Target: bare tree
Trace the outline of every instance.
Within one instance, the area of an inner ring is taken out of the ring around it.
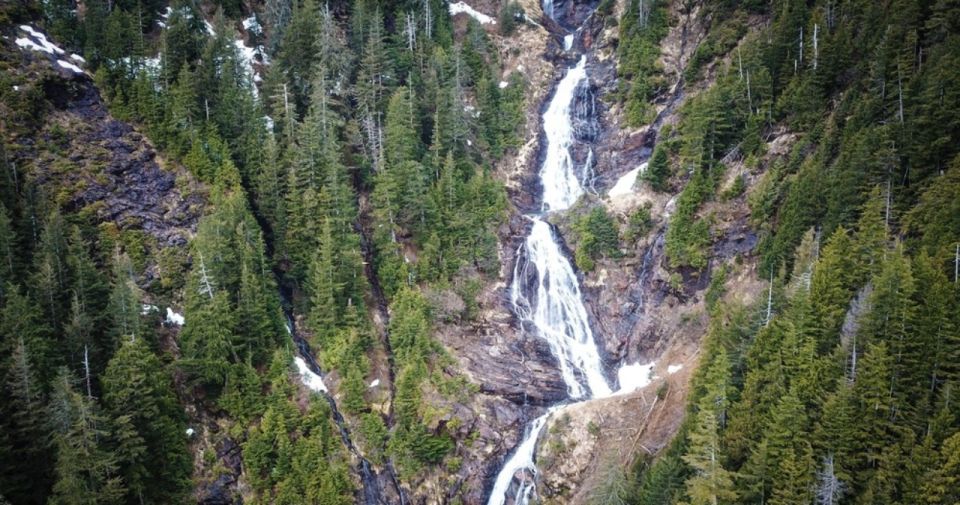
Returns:
[[[832,453],[824,457],[823,468],[817,472],[817,484],[815,492],[816,505],[836,505],[846,490],[846,485],[841,481],[837,477],[834,470],[834,458]]]

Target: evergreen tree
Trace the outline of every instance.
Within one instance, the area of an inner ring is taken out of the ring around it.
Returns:
[[[738,496],[734,490],[733,473],[724,468],[724,456],[721,444],[721,431],[725,423],[726,410],[729,400],[727,396],[729,376],[729,361],[726,353],[721,347],[707,366],[704,376],[704,394],[697,404],[694,424],[689,436],[689,449],[683,457],[684,461],[694,469],[695,474],[686,480],[686,490],[690,505],[714,505],[733,501]]]
[[[72,376],[68,370],[62,368],[54,383],[50,409],[50,418],[53,424],[53,444],[56,449],[55,480],[48,503],[62,505],[121,504],[126,491],[118,468],[117,457],[106,445],[109,435],[107,420],[100,414],[94,401],[75,391],[72,382]]]
[[[160,361],[152,352],[142,338],[132,338],[124,341],[110,362],[102,379],[104,410],[113,421],[117,463],[121,469],[129,503],[168,503],[182,498],[191,468],[183,433],[185,428],[171,382]]]

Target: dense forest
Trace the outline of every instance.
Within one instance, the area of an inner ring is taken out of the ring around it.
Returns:
[[[447,0],[171,0],[17,0],[1,5],[0,104],[0,357],[0,504],[156,504],[197,502],[199,491],[229,473],[221,450],[197,441],[213,428],[235,442],[242,469],[242,503],[358,503],[367,483],[358,470],[368,463],[404,488],[431,472],[457,473],[467,439],[456,417],[435,405],[471,397],[481,390],[433,333],[439,324],[471,328],[478,316],[478,295],[501,275],[500,235],[515,210],[497,168],[526,144],[530,92],[522,71],[503,79],[500,45],[539,25],[516,2],[498,4],[496,29],[473,18],[456,30]],[[679,15],[699,15],[705,29],[679,79],[686,92],[675,123],[662,127],[635,189],[677,196],[664,238],[666,264],[677,280],[710,278],[702,295],[709,317],[681,426],[662,452],[638,457],[590,499],[604,504],[954,504],[960,498],[960,308],[960,5],[954,0],[841,0],[711,1],[603,0],[593,8],[616,37],[617,89],[603,100],[623,110],[623,129],[650,125],[675,90],[661,63],[661,45]],[[139,222],[104,222],[96,204],[78,205],[73,197],[91,182],[50,183],[75,169],[67,160],[49,169],[37,153],[62,153],[72,125],[49,126],[53,77],[15,71],[24,61],[11,42],[24,24],[40,27],[61,47],[79,56],[112,117],[136,127],[168,166],[180,167],[175,186],[198,218],[186,240],[162,240]],[[571,256],[584,276],[655,230],[649,206],[622,217],[590,204],[571,224]],[[711,256],[718,224],[711,208],[742,201],[759,238],[751,258]],[[767,288],[749,305],[729,300],[727,271],[753,260]],[[337,395],[304,393],[298,373],[296,339],[303,339],[319,370],[332,375]],[[794,137],[788,154],[768,162],[769,141],[788,132]],[[390,377],[386,399],[369,382],[380,373]],[[744,160],[731,185],[726,183],[733,158]],[[456,492],[423,503],[459,503]]]
[[[958,251],[958,110],[960,91],[953,79],[960,55],[960,9],[952,2],[784,2],[711,3],[713,27],[685,69],[684,79],[703,80],[704,64],[726,54],[710,88],[685,104],[678,130],[656,147],[646,179],[655,189],[670,188],[679,166],[692,172],[680,194],[665,242],[670,261],[675,267],[705,268],[711,216],[697,212],[706,202],[731,199],[744,192],[744,173],[724,192],[717,187],[726,169],[723,159],[733,148],[746,158],[748,167],[763,155],[764,137],[783,127],[800,135],[788,156],[761,176],[749,198],[750,220],[762,234],[758,248],[761,270],[769,275],[770,291],[761,302],[746,306],[707,301],[712,318],[686,419],[676,440],[660,459],[637,462],[628,502],[642,504],[681,503],[861,504],[956,503],[960,496],[960,409],[954,397],[960,374]],[[746,36],[756,16],[769,16],[770,24]],[[715,277],[710,290],[722,291],[724,279]]]

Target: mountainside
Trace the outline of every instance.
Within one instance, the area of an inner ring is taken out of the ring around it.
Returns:
[[[706,0],[335,1],[295,0],[14,0],[0,8],[0,503],[713,504],[944,504],[960,502],[960,409],[951,399],[960,374],[960,179],[960,8],[952,0],[717,2]]]

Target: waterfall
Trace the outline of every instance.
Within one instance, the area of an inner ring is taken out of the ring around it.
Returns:
[[[536,442],[549,416],[555,408],[537,418],[527,426],[521,443],[499,473],[496,480],[487,505],[504,505],[513,480],[518,472],[525,472],[517,488],[514,498],[514,505],[526,505],[535,488],[535,478],[537,470],[533,459]]]
[[[560,248],[549,224],[538,217],[532,217],[534,222],[524,246],[525,251],[516,263],[510,298],[521,321],[532,323],[537,335],[548,342],[552,352],[558,359],[562,376],[568,388],[568,396],[573,399],[608,396],[611,392],[603,373],[603,368],[590,326],[575,272]],[[523,279],[532,272],[536,274],[535,288],[529,295],[525,293],[528,283]],[[586,381],[587,391],[581,383],[581,376]],[[528,271],[532,267],[536,272]]]
[[[517,254],[510,294],[514,311],[521,322],[521,330],[530,329],[547,342],[553,355],[557,358],[569,398],[583,400],[612,395],[611,389],[604,375],[604,370],[582,298],[577,275],[564,253],[552,228],[540,215],[527,216],[533,221],[529,234]],[[542,117],[546,143],[546,156],[539,172],[542,189],[542,212],[554,212],[569,209],[583,193],[591,175],[593,152],[589,150],[586,163],[577,168],[570,150],[575,140],[592,140],[596,133],[588,128],[578,131],[574,126],[595,124],[594,107],[583,99],[591,100],[586,69],[586,56],[581,56],[580,61],[566,72]],[[527,505],[535,491],[537,470],[534,459],[537,440],[551,414],[561,408],[562,404],[551,408],[527,425],[521,442],[499,471],[487,505],[503,505],[512,499],[513,505]],[[544,0],[544,12],[552,12],[552,0]]]
[[[578,87],[582,81],[586,79],[586,57],[582,56],[577,65],[569,69],[558,85],[554,96],[542,117],[542,122],[546,139],[546,156],[539,174],[543,189],[542,202],[543,210],[557,211],[569,208],[584,192],[583,185],[577,176],[575,164],[570,152],[570,148],[574,140],[574,129],[571,120],[571,105]]]

